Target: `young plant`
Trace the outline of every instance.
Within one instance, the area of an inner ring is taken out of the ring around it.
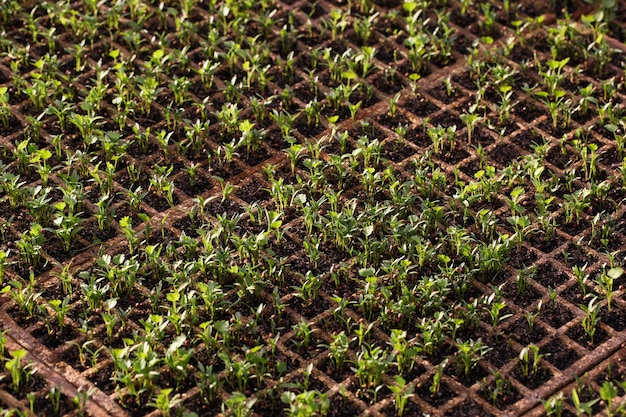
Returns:
[[[448,362],[448,358],[445,358],[436,368],[434,375],[433,373],[433,378],[432,383],[429,388],[430,393],[434,396],[438,394],[441,388],[441,383],[444,371],[445,368]]]
[[[530,344],[521,350],[518,358],[523,377],[527,377],[531,375],[535,375],[539,369],[540,362],[544,357],[545,355],[539,353],[539,347],[533,344]]]
[[[346,335],[345,330],[339,333],[332,336],[332,342],[328,345],[329,351],[329,357],[335,369],[337,370],[341,370],[346,360],[350,341]]]
[[[293,137],[289,140],[290,146],[285,151],[289,157],[291,172],[292,175],[295,175],[295,171],[298,160],[303,154],[305,151],[305,147],[299,143]]]
[[[10,265],[12,263],[8,261],[8,260],[10,253],[10,249],[8,250],[0,250],[0,285],[2,285],[4,279],[6,267]]]
[[[471,339],[463,342],[461,339],[457,339],[457,365],[460,371],[467,377],[471,371],[487,352],[492,349],[482,344],[481,338],[480,338],[475,341]]]
[[[126,195],[126,200],[131,210],[134,214],[138,214],[143,200],[147,196],[148,192],[142,192],[142,187],[138,185],[135,189],[131,187],[127,190]]]
[[[31,278],[28,284],[24,285],[22,281],[14,280],[12,281],[0,291],[0,294],[4,294],[8,293],[11,298],[16,304],[22,312],[26,314],[28,318],[32,317],[39,310],[38,300],[42,294],[41,292],[35,292],[34,283],[34,273],[31,272]]]
[[[113,339],[113,334],[115,327],[118,323],[119,319],[117,315],[113,309],[114,309],[117,304],[117,298],[110,298],[103,302],[104,310],[100,314],[105,324],[106,333],[110,344]]]
[[[126,237],[129,247],[129,251],[132,256],[139,245],[139,238],[135,232],[132,227],[132,219],[128,216],[124,216],[119,222],[120,227],[122,231]]]
[[[95,204],[96,208],[96,213],[94,213],[95,218],[96,217],[100,231],[106,231],[110,230],[112,224],[113,218],[111,211],[110,205],[112,200],[108,194],[103,194],[100,198]]]
[[[591,417],[593,414],[593,407],[596,403],[600,401],[600,398],[594,398],[589,401],[585,402],[581,401],[579,392],[579,388],[573,388],[571,396],[572,403],[574,406],[577,417],[580,417],[584,415]]]
[[[607,417],[612,417],[617,410],[613,409],[614,402],[617,397],[619,393],[617,388],[613,382],[609,381],[604,381],[600,389],[600,399],[604,402],[606,414]],[[618,408],[623,412],[623,407],[621,406]]]
[[[89,391],[83,391],[80,387],[72,400],[72,401],[77,410],[77,414],[79,417],[83,417],[86,415],[87,407],[87,403],[90,397],[95,393],[97,389],[95,387],[88,390]]]
[[[534,329],[535,321],[535,320],[538,316],[540,314],[543,300],[540,300],[535,310],[531,310],[525,313],[524,316],[527,322],[529,327],[529,331],[532,333]]]
[[[391,119],[395,119],[395,118],[397,114],[397,108],[398,102],[401,96],[401,93],[397,93],[395,96],[389,99],[389,105],[388,114]]]
[[[15,393],[19,393],[21,388],[28,384],[32,373],[30,364],[26,365],[23,365],[22,361],[28,353],[26,350],[21,349],[10,352],[11,359],[8,359],[5,363],[6,370],[9,371],[11,377],[13,392]]]
[[[278,127],[284,140],[291,136],[291,133],[293,124],[297,118],[298,114],[292,114],[285,110],[279,111],[274,109],[270,116],[276,123]]]
[[[198,363],[199,379],[198,388],[199,388],[201,397],[202,397],[207,405],[212,403],[216,399],[217,392],[221,385],[221,381],[217,374],[213,370],[213,365],[206,366],[201,362]]]
[[[579,306],[585,313],[585,317],[582,318],[581,325],[585,333],[589,339],[592,345],[594,337],[597,330],[597,326],[602,318],[599,315],[601,306],[596,296],[590,298],[588,305],[580,304]]]
[[[537,267],[536,265],[531,265],[531,266],[523,268],[519,271],[514,280],[516,285],[516,291],[519,296],[525,296],[531,287],[530,280],[533,279],[536,273]]]
[[[49,229],[45,229],[55,233],[58,238],[62,243],[65,251],[69,252],[72,244],[78,234],[83,228],[81,224],[86,220],[78,216],[82,213],[74,214],[72,213],[64,214],[63,210],[66,206],[65,202],[60,202],[55,205],[58,211],[56,216],[53,221],[55,228]]]
[[[607,307],[608,311],[611,311],[611,304],[614,294],[613,285],[615,280],[619,278],[623,275],[623,268],[619,267],[614,267],[607,270],[603,270],[601,274],[596,278],[596,283],[602,291],[607,301]]]
[[[501,322],[512,316],[512,314],[502,314],[502,311],[507,307],[505,302],[502,300],[502,296],[501,291],[502,286],[494,288],[494,291],[484,300],[484,304],[485,308],[489,307],[487,311],[491,320],[491,324],[494,328]]]
[[[49,392],[47,395],[47,397],[50,401],[52,405],[52,409],[55,416],[59,414],[61,402],[61,397],[62,393],[60,388],[54,386],[52,387],[51,387]]]
[[[348,27],[349,23],[347,17],[341,9],[335,8],[329,12],[329,18],[323,22],[323,25],[328,28],[331,32],[331,40],[335,41],[340,34]]]
[[[358,379],[361,392],[365,393],[370,389],[377,387],[380,383],[381,379],[392,359],[392,356],[385,353],[381,347],[369,347],[363,346],[361,350],[357,355],[355,362],[355,367],[351,368]]]
[[[480,3],[480,7],[483,15],[483,19],[478,20],[478,24],[484,34],[490,35],[494,34],[496,30],[495,24],[497,20],[496,11],[493,7],[491,3]]]
[[[461,113],[459,116],[466,126],[467,130],[468,144],[471,145],[473,132],[476,128],[478,124],[482,119],[482,117],[476,113],[477,108],[477,104],[472,104],[469,108],[467,113]]]
[[[11,114],[11,110],[10,106],[9,101],[8,87],[4,86],[0,88],[0,121],[5,128],[9,127],[9,122]]]
[[[430,52],[427,47],[430,42],[429,36],[425,32],[420,32],[406,38],[405,44],[408,48],[408,57],[411,65],[411,69],[414,73],[418,74],[422,73],[423,70],[430,57]]]
[[[312,335],[316,330],[311,327],[310,323],[308,323],[303,319],[298,323],[293,326],[294,334],[295,338],[299,340],[293,340],[300,349],[307,349],[311,341]]]
[[[119,294],[123,293],[128,294],[132,292],[135,282],[141,278],[139,274],[140,265],[137,255],[127,258],[123,253],[113,256],[108,254],[104,254],[97,259],[97,266],[96,271],[98,275],[109,280],[114,293]]]
[[[49,301],[49,306],[55,311],[57,318],[60,333],[63,333],[65,326],[65,317],[69,311],[71,307],[70,302],[70,295],[68,295],[62,300],[56,299]]]
[[[170,388],[165,388],[160,390],[153,402],[149,403],[146,405],[154,407],[159,410],[163,417],[170,417],[173,410],[175,410],[182,404],[183,400],[181,399],[179,394],[175,394],[172,398],[170,395],[174,389]]]
[[[547,400],[541,400],[543,404],[546,411],[546,416],[553,416],[560,417],[563,411],[563,403],[564,397],[562,391],[557,394],[552,396]]]
[[[289,406],[285,410],[288,416],[294,417],[307,416],[325,416],[328,414],[330,407],[330,401],[327,397],[327,394],[319,392],[318,390],[310,390],[297,394],[290,391],[283,392],[281,396],[281,401]]]
[[[496,406],[498,402],[501,398],[504,398],[511,393],[511,380],[505,377],[497,370],[491,369],[494,379],[493,385],[486,386],[483,388],[487,391],[492,404],[492,405]]]
[[[398,370],[401,374],[409,372],[413,369],[415,362],[419,357],[419,350],[411,345],[407,339],[406,340],[407,332],[399,329],[392,329],[390,346],[392,346],[395,357]]]
[[[173,165],[167,167],[162,167],[157,164],[154,167],[154,171],[152,176],[150,179],[150,187],[153,188],[158,196],[166,200],[170,207],[174,207],[174,185],[173,181],[169,179],[169,177],[173,171],[174,167]]]
[[[582,163],[583,170],[585,174],[585,180],[589,181],[595,177],[598,169],[599,154],[597,152],[599,146],[594,143],[585,144],[583,141],[577,139],[572,141],[574,148],[579,152]]]
[[[394,395],[394,401],[398,417],[402,417],[406,408],[407,404],[409,400],[413,395],[414,388],[414,384],[407,384],[404,378],[398,375],[394,379],[396,384],[392,385],[388,385],[389,390],[391,390]]]
[[[248,398],[245,394],[236,391],[231,394],[229,398],[225,399],[222,405],[222,413],[227,411],[235,417],[247,417],[251,415],[253,407],[257,400],[257,398],[255,397]]]
[[[43,257],[42,251],[44,242],[44,229],[39,223],[32,223],[29,231],[21,235],[20,239],[15,242],[26,264],[35,268],[39,266]]]

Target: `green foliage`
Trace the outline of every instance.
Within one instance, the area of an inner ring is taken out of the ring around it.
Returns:
[[[514,314],[525,317],[532,333],[547,298],[524,305],[523,300],[543,283],[536,264],[523,253],[551,253],[552,261],[568,264],[584,299],[575,317],[593,346],[605,311],[619,310],[623,265],[614,240],[622,230],[621,198],[626,182],[623,82],[613,46],[617,1],[593,0],[594,14],[547,24],[545,15],[530,19],[515,2],[437,1],[374,2],[367,0],[300,5],[287,14],[279,1],[96,2],[0,2],[2,72],[0,90],[0,202],[8,206],[0,214],[0,285],[6,312],[22,324],[64,330],[79,323],[80,336],[70,341],[81,365],[97,369],[106,357],[116,389],[115,399],[130,410],[152,408],[164,416],[189,414],[185,391],[190,385],[209,409],[237,416],[252,415],[260,405],[284,403],[286,415],[329,415],[334,393],[308,388],[311,377],[326,384],[315,367],[327,362],[332,378],[352,378],[354,395],[373,404],[386,385],[398,416],[406,413],[417,386],[409,377],[424,364],[431,396],[440,395],[448,363],[455,363],[457,376],[470,380],[487,352],[511,340],[506,320]],[[0,331],[0,352],[12,392],[27,391],[31,372],[24,351],[8,351],[10,337]],[[548,415],[559,415],[563,407],[590,416],[599,398],[582,401],[579,387],[566,400],[560,393],[543,401]],[[619,380],[595,381],[606,416],[621,414]],[[483,389],[495,408],[513,391],[509,380],[495,369]],[[517,357],[523,377],[536,376],[544,355],[531,343]],[[88,414],[90,391],[74,394],[75,415]],[[302,384],[294,382],[294,353],[308,363]],[[476,40],[463,46],[459,20],[469,20]],[[583,256],[591,253],[589,270],[569,254],[573,242]],[[564,287],[548,288],[551,308],[559,307]],[[61,390],[53,387],[48,395],[55,414],[60,410]],[[525,120],[531,109],[543,112],[536,120]],[[591,223],[591,235],[576,228]],[[37,395],[25,394],[32,408]]]

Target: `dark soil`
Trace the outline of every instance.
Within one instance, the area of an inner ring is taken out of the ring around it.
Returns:
[[[361,413],[362,411],[358,405],[350,400],[337,393],[331,400],[329,411],[329,417],[349,417],[357,415]]]
[[[431,392],[432,381],[428,381],[422,385],[417,387],[416,391],[420,396],[423,399],[433,406],[437,407],[441,406],[451,399],[455,397],[455,392],[447,386],[446,382],[442,382],[439,390],[435,392]]]
[[[557,329],[561,328],[564,324],[568,323],[574,316],[572,312],[567,309],[561,307],[558,302],[554,303],[550,302],[542,304],[541,312],[539,317],[545,322],[549,324],[554,328]]]
[[[509,13],[493,3],[494,26],[487,25],[487,4],[461,13],[459,2],[434,1],[418,20],[427,38],[424,63],[414,62],[409,15],[417,3],[381,0],[365,11],[365,2],[281,0],[271,4],[200,2],[184,13],[176,2],[123,7],[119,22],[103,18],[114,6],[98,6],[93,42],[84,23],[90,4],[78,4],[71,22],[56,10],[65,6],[17,1],[3,17],[2,45],[6,46],[0,68],[0,86],[7,86],[9,123],[0,123],[0,250],[8,255],[7,273],[0,278],[5,330],[17,326],[38,341],[31,349],[38,361],[51,350],[54,360],[73,368],[65,382],[79,388],[89,381],[100,391],[100,399],[132,416],[153,413],[156,392],[142,392],[140,404],[124,390],[110,352],[126,348],[137,357],[144,336],[161,362],[153,382],[185,396],[184,410],[204,416],[219,415],[234,390],[256,398],[254,413],[261,416],[288,415],[281,393],[314,390],[330,395],[330,417],[365,415],[373,403],[382,416],[398,414],[388,385],[397,369],[390,332],[403,330],[412,349],[426,338],[418,326],[428,321],[444,330],[432,353],[419,352],[414,368],[402,376],[417,386],[403,415],[487,416],[492,408],[517,412],[513,404],[554,378],[562,378],[566,398],[580,376],[573,373],[589,353],[626,330],[624,277],[617,280],[611,311],[603,300],[593,340],[583,329],[581,311],[599,291],[593,280],[602,266],[621,260],[626,228],[622,161],[607,125],[618,125],[624,92],[622,55],[614,52],[603,68],[583,53],[594,39],[587,25],[580,24],[580,13],[591,13],[580,1],[550,5],[523,0]],[[537,90],[545,87],[538,67],[550,59],[553,46],[556,59],[569,58],[559,87],[577,104],[581,88],[591,83],[597,100],[585,115],[575,110],[569,126],[555,125]],[[135,258],[143,264],[132,288],[116,293],[114,276],[100,276],[94,258],[119,252],[131,257],[117,220],[129,216],[141,242]],[[43,259],[31,265],[22,246],[38,213],[29,200],[41,190],[35,151],[51,150],[50,216],[44,223]],[[35,415],[54,415],[47,393],[51,382],[43,372],[15,393],[6,369],[0,371],[0,391],[26,405],[26,392],[35,392]],[[379,347],[390,359],[380,392],[364,391],[355,375],[358,359]],[[71,209],[55,203],[72,203],[72,189],[77,190],[83,227],[66,250],[54,231],[53,218]],[[186,378],[178,380],[162,359],[179,333],[185,335],[184,347],[193,349]],[[468,375],[456,365],[461,341],[479,339],[490,349]],[[44,109],[66,101],[73,117],[96,114],[93,144],[84,144],[82,128]],[[62,332],[50,301],[63,299],[66,293],[52,272],[71,267],[73,292]],[[240,387],[218,353],[230,353],[237,365],[263,362],[265,374]],[[174,199],[171,205],[149,182],[157,164],[173,167]],[[209,403],[197,390],[201,364],[212,365],[220,383],[217,398]],[[576,139],[597,145],[601,161],[594,179],[586,178]],[[534,374],[522,376],[518,351],[531,343],[540,346],[544,359]],[[343,331],[350,335],[346,363],[336,370],[328,357],[331,336]],[[111,224],[101,231],[94,213],[106,186],[99,181],[110,174]],[[553,42],[555,22],[567,8],[575,35],[561,49]],[[93,336],[103,348],[96,366],[80,359],[78,346]],[[524,214],[533,222],[523,243],[512,242],[511,216]],[[615,370],[588,369],[595,384],[625,376],[619,358],[611,359]],[[565,219],[565,206],[583,188],[594,192],[574,219]],[[454,129],[454,143],[447,142],[436,152],[428,130],[438,126]],[[251,214],[256,207],[281,214],[281,235]],[[268,190],[275,178],[287,186],[289,208],[282,210]],[[491,327],[489,294],[502,295],[504,320]],[[621,2],[615,18],[607,24],[608,35],[625,40]],[[554,229],[538,221],[541,194],[555,196],[548,208]],[[462,116],[475,102],[481,119],[471,137]],[[48,80],[43,106],[29,95],[28,85]],[[432,394],[433,367],[448,359],[440,388]],[[150,101],[141,104],[143,83],[153,75],[158,85]],[[111,338],[107,337],[102,315],[107,310],[120,319]],[[255,145],[237,145],[249,123],[260,136]],[[86,100],[102,75],[104,99],[96,106]],[[314,330],[308,347],[294,331],[303,320]],[[19,177],[17,205],[8,204],[10,173]],[[293,172],[285,151],[292,143],[303,147]],[[513,385],[493,399],[494,378],[511,378]],[[85,70],[78,70],[71,50],[83,40]],[[90,308],[85,295],[116,301],[117,306]],[[307,219],[313,219],[318,253],[308,249]],[[127,190],[148,192],[139,206],[130,209]],[[572,269],[587,266],[588,280],[583,288],[574,280]],[[215,62],[213,85],[200,78],[201,66]],[[525,288],[515,281],[519,270],[536,267]],[[517,186],[525,191],[518,211],[507,200]],[[502,41],[516,30],[517,22],[530,22],[508,48]],[[532,396],[524,413],[543,413],[541,398]],[[313,99],[322,107],[319,122],[306,118]],[[504,84],[513,88],[510,108],[500,108]],[[188,80],[183,102],[176,102],[175,82]],[[153,215],[167,212],[167,219],[144,224],[138,213]],[[156,262],[147,263],[147,244],[163,250]],[[76,414],[69,398],[62,396],[60,415]],[[52,38],[30,33],[30,20],[37,29],[57,29]],[[493,228],[481,227],[480,216],[493,213]],[[112,161],[108,140],[121,147],[119,159]],[[482,264],[498,249],[503,263]],[[583,401],[599,397],[590,387],[580,394]],[[337,12],[347,26],[330,30]],[[365,151],[372,151],[374,171],[365,166]],[[56,135],[62,139],[59,157],[50,141]],[[214,332],[206,341],[199,336],[204,325]],[[607,225],[598,238],[594,217]],[[365,72],[366,52],[373,54],[372,67]],[[122,89],[123,72],[135,92]],[[140,147],[140,131],[149,137],[145,150]],[[308,364],[314,365],[307,384],[303,375]],[[344,131],[349,137],[343,150],[338,139]],[[281,116],[289,118],[288,129],[278,127]],[[154,327],[148,320],[163,320],[163,329]],[[210,293],[200,284],[219,283]],[[238,12],[242,17],[233,26],[229,19]],[[459,231],[456,251],[450,234]],[[506,81],[498,71],[513,71]],[[129,108],[119,100],[129,93]],[[156,139],[171,133],[168,144]],[[228,181],[233,194],[222,193]],[[451,36],[442,46],[433,41]],[[331,202],[330,190],[341,196]],[[471,49],[481,52],[466,60]],[[362,30],[373,30],[364,41]],[[115,119],[124,110],[128,119]],[[541,25],[529,20],[541,16]]]
[[[609,335],[601,326],[596,326],[595,333],[593,336],[587,334],[581,325],[573,327],[566,333],[568,337],[585,347],[590,348],[597,346],[609,339]]]
[[[529,372],[528,376],[524,376],[520,367],[518,366],[512,370],[512,376],[519,381],[528,388],[532,389],[536,389],[551,379],[553,375],[548,369],[541,367],[538,368],[535,373]]]
[[[484,386],[480,392],[481,397],[499,409],[505,409],[516,403],[516,402],[522,398],[522,394],[511,384],[510,380],[506,380],[508,383],[503,391],[497,391],[496,383],[494,382],[488,385]]]
[[[542,326],[535,324],[533,327],[532,332],[526,320],[522,319],[518,319],[518,320],[509,326],[508,325],[507,331],[511,336],[513,338],[521,344],[525,346],[531,343],[536,343],[543,339],[547,334],[546,330]]]
[[[566,346],[565,343],[558,338],[556,338],[542,348],[542,352],[546,355],[546,360],[551,363],[559,369],[562,370],[566,369],[577,361],[581,356],[574,350]]]
[[[456,406],[446,412],[445,416],[473,417],[486,416],[493,416],[492,414],[487,412],[483,409],[471,399],[468,398]]]

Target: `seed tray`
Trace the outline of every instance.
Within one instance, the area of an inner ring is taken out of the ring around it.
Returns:
[[[216,4],[197,2],[162,4],[121,2],[116,25],[117,5],[81,2],[4,7],[0,85],[8,90],[9,120],[0,130],[0,158],[3,168],[0,221],[3,225],[0,250],[8,255],[0,314],[5,343],[0,398],[2,408],[40,415],[235,415],[291,415],[296,395],[313,395],[312,407],[327,402],[327,415],[397,415],[397,398],[391,391],[399,374],[411,388],[404,415],[459,416],[538,416],[563,407],[563,415],[575,415],[574,389],[583,402],[601,398],[612,385],[614,412],[622,400],[626,301],[621,274],[615,276],[610,304],[597,278],[622,262],[625,238],[624,175],[617,135],[624,101],[624,4],[620,2],[606,27],[593,26],[593,7],[573,1],[566,14],[523,1],[508,14],[502,2],[485,2],[464,12],[463,1],[432,2],[419,13],[422,4],[389,0],[352,2],[323,0]],[[66,246],[54,220],[74,214],[83,219]],[[10,370],[12,355],[25,350],[23,377],[35,373],[16,390]],[[479,341],[487,348],[473,353],[470,373],[462,372],[462,347]],[[333,344],[342,331],[348,336],[343,366],[337,366]],[[410,29],[416,25],[432,35],[426,47],[415,49]],[[396,337],[420,354],[404,369]],[[552,118],[562,90],[573,106]],[[594,337],[583,327],[598,304]],[[591,404],[592,415],[605,415],[607,400]],[[405,272],[392,262],[408,258],[416,269]],[[307,109],[319,104],[319,124],[310,122]],[[587,113],[580,108],[587,85],[592,90]],[[123,118],[125,93],[137,106]],[[27,242],[41,246],[37,258],[28,257]],[[99,94],[98,107],[87,107],[90,96]],[[480,122],[473,128],[465,121],[474,114]],[[510,110],[502,103],[509,87]],[[533,369],[525,371],[524,351]],[[54,391],[62,393],[56,410]],[[55,169],[43,176],[46,162]],[[229,16],[241,16],[229,27]]]

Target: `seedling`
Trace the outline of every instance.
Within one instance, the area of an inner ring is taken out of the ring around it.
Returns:
[[[320,104],[317,100],[317,98],[315,98],[306,104],[305,108],[305,112],[307,120],[307,124],[315,129],[319,126],[321,118],[321,113],[325,106],[324,104]]]
[[[613,409],[613,403],[615,399],[616,399],[618,395],[618,391],[616,386],[610,381],[604,381],[600,389],[600,398],[604,401],[605,405],[605,409],[607,417],[612,417],[615,411],[617,411]]]
[[[560,417],[563,411],[563,404],[564,396],[562,391],[557,394],[552,396],[547,400],[542,400],[542,402],[546,411],[547,416],[553,416]]]
[[[28,266],[29,265],[35,267],[39,266],[42,260],[42,252],[44,240],[43,231],[44,233],[44,229],[39,223],[32,223],[29,232],[22,234],[21,238],[16,243],[21,255]]]
[[[62,334],[65,326],[65,315],[69,312],[70,308],[70,295],[68,295],[62,300],[57,299],[49,301],[49,306],[56,312],[59,329]]]
[[[461,372],[466,376],[468,376],[470,372],[488,351],[492,349],[482,344],[481,338],[475,341],[471,339],[467,341],[463,341],[457,338],[457,364],[460,372]]]
[[[529,290],[531,285],[530,280],[534,278],[537,268],[536,264],[525,268],[519,271],[515,279],[516,291],[519,296],[526,296]]]
[[[0,359],[4,359],[4,358],[6,347],[7,340],[6,335],[8,332],[8,330],[2,330],[4,331],[0,331]]]
[[[9,101],[8,87],[4,86],[0,88],[0,121],[5,128],[8,127],[11,114],[10,110]]]
[[[404,378],[398,375],[394,378],[395,380],[395,385],[388,385],[388,388],[392,391],[394,395],[394,399],[397,415],[398,417],[402,417],[406,408],[409,399],[413,396],[414,386],[413,384],[407,384]]]
[[[382,376],[387,369],[392,359],[391,355],[387,355],[380,347],[367,347],[363,346],[358,354],[354,363],[356,366],[351,368],[358,378],[360,388],[362,392],[367,392],[368,389],[372,389],[376,387],[380,384]]]
[[[51,387],[49,393],[47,394],[47,398],[49,398],[51,402],[54,415],[58,415],[60,410],[61,400],[61,395],[62,393],[60,388],[56,387],[52,386],[54,387]]]
[[[484,387],[488,392],[492,405],[496,406],[498,401],[502,398],[504,398],[511,393],[511,381],[496,370],[492,369],[490,370],[494,377],[493,385],[486,386]]]
[[[536,307],[534,311],[531,310],[525,313],[524,316],[525,317],[529,327],[530,332],[532,333],[534,329],[535,320],[541,312],[542,302],[544,300],[540,300]]]
[[[389,108],[388,113],[390,118],[395,118],[397,113],[397,108],[398,102],[401,96],[401,93],[397,93],[396,95],[389,99]]]
[[[78,416],[82,417],[86,415],[87,407],[87,403],[90,397],[96,392],[97,388],[92,388],[85,392],[79,389],[74,397],[72,401],[77,410]]]
[[[311,341],[312,335],[316,330],[308,323],[303,319],[299,323],[293,326],[295,334],[294,334],[297,340],[293,340],[299,348],[303,349],[307,349]]]
[[[6,250],[0,250],[0,285],[1,285],[4,279],[6,266],[7,267],[11,264],[8,260],[8,259],[10,255],[10,250],[4,251]]]
[[[472,140],[472,136],[475,129],[478,124],[483,118],[476,113],[477,108],[477,104],[472,104],[469,108],[467,113],[463,113],[459,115],[459,116],[466,126],[467,130],[468,143],[471,144]]]
[[[521,350],[518,358],[523,377],[527,377],[536,374],[539,369],[540,361],[546,356],[539,353],[539,347],[533,344],[530,344]]]
[[[434,395],[438,394],[441,388],[441,384],[444,370],[448,362],[448,358],[445,358],[436,368],[433,377],[432,383],[429,388],[430,394]]]
[[[22,349],[9,352],[11,359],[8,359],[5,363],[5,367],[10,374],[12,383],[13,393],[19,393],[21,388],[28,385],[32,372],[30,369],[32,364],[24,365],[21,361],[27,356],[28,352]]]
[[[335,369],[342,369],[346,359],[350,341],[344,331],[340,332],[340,333],[333,335],[333,339],[329,346],[329,357]]]
[[[298,394],[288,391],[284,392],[281,396],[281,401],[289,406],[285,410],[288,416],[314,415],[325,416],[328,414],[330,407],[330,401],[327,397],[327,394],[324,394],[316,390],[310,390]]]
[[[249,398],[244,394],[240,392],[236,391],[231,394],[231,396],[225,400],[222,406],[222,413],[227,411],[236,417],[248,417],[252,412],[252,408],[258,399],[254,398],[255,397]]]
[[[157,408],[161,413],[165,417],[171,416],[172,410],[176,410],[178,406],[182,403],[182,400],[178,394],[177,394],[170,398],[170,395],[174,389],[170,388],[166,388],[161,390],[156,397],[154,401],[147,404],[149,406]]]
[[[393,349],[393,353],[395,354],[396,364],[399,372],[403,374],[412,370],[416,361],[419,357],[419,350],[412,346],[410,342],[406,340],[407,333],[404,331],[396,329],[392,329],[391,339],[390,343]]]
[[[571,399],[573,404],[575,408],[576,414],[579,417],[585,415],[589,417],[593,415],[593,411],[592,407],[598,402],[600,401],[600,398],[596,398],[589,400],[591,401],[583,402],[580,399],[579,388],[573,388],[572,390]]]
[[[614,294],[613,287],[614,280],[619,279],[623,274],[623,269],[619,267],[612,267],[608,271],[604,270],[602,272],[596,279],[596,283],[602,291],[607,301],[607,309],[611,312],[611,302]]]
[[[363,0],[301,4],[303,10],[284,11],[281,2],[117,1],[100,8],[98,0],[86,0],[74,11],[68,2],[0,2],[2,67],[0,102],[0,199],[7,207],[0,215],[0,278],[11,318],[27,327],[42,322],[51,333],[78,324],[79,338],[71,342],[83,367],[97,367],[102,345],[113,346],[106,358],[117,391],[113,399],[131,410],[150,408],[165,416],[195,411],[184,390],[225,415],[251,415],[255,406],[282,399],[288,415],[330,414],[327,393],[309,388],[325,353],[333,374],[354,382],[358,399],[375,402],[387,385],[394,395],[374,410],[407,414],[414,388],[409,379],[422,357],[440,364],[430,370],[432,395],[442,392],[443,368],[453,359],[458,377],[469,384],[485,351],[484,333],[499,342],[510,336],[502,322],[515,312],[524,316],[532,333],[541,301],[520,310],[505,303],[502,292],[507,287],[518,304],[543,282],[533,279],[534,266],[519,266],[523,248],[561,254],[554,261],[580,265],[572,273],[583,293],[581,325],[591,341],[598,339],[600,305],[613,313],[622,273],[618,253],[599,253],[618,249],[622,223],[620,199],[626,180],[623,83],[609,36],[615,35],[615,1],[594,2],[599,14],[569,17],[548,25],[544,16],[524,19],[511,2],[378,2]],[[281,351],[286,337],[311,361],[298,385]],[[506,406],[513,387],[495,371],[483,389],[495,407]],[[583,403],[573,394],[569,406],[558,397],[546,399],[546,413],[558,414],[561,407],[588,415],[594,402]],[[424,80],[441,80],[445,107],[438,109],[417,91]],[[531,345],[520,355],[520,369],[530,377],[542,363],[539,349]],[[477,38],[464,56],[458,18],[475,22]],[[590,245],[607,263],[592,275],[580,264]],[[259,195],[248,186],[249,168],[261,176],[271,198],[253,203]],[[603,393],[595,393],[614,416],[621,412],[614,390],[607,383]],[[8,355],[9,337],[0,337],[0,358],[19,369],[26,362]],[[22,410],[37,404],[21,372]],[[472,298],[478,278],[478,293],[512,272],[511,281]],[[322,291],[333,299],[330,313],[316,310]],[[60,390],[50,393],[51,412],[62,412]],[[468,139],[462,140],[449,117],[459,114]],[[79,393],[75,415],[87,413],[87,393]],[[499,143],[475,145],[478,128]],[[304,307],[304,321],[289,322],[294,305]],[[103,247],[91,261],[80,242]],[[179,196],[183,205],[153,219],[159,208],[177,206]],[[218,186],[200,187],[207,172]],[[547,49],[524,59],[544,39]],[[559,298],[556,289],[547,289],[553,306]],[[331,318],[340,328],[327,327],[323,317]],[[457,352],[442,361],[449,345]],[[582,126],[571,132],[571,116]],[[73,262],[74,248],[84,254]],[[12,377],[5,372],[12,393]]]
[[[132,219],[128,216],[124,216],[119,222],[120,227],[122,231],[126,237],[129,247],[129,251],[132,255],[134,253],[139,243],[139,239],[132,227]]]
[[[54,232],[62,243],[65,251],[69,252],[73,241],[78,234],[83,228],[81,224],[85,220],[79,216],[83,213],[74,214],[70,212],[68,215],[64,214],[63,209],[67,206],[63,201],[55,205],[58,211],[56,216],[53,221],[53,225],[57,228],[45,229],[46,230]]]
[[[174,183],[169,178],[169,177],[173,171],[173,166],[166,167],[162,167],[158,165],[155,165],[153,174],[150,180],[150,189],[154,188],[155,191],[158,196],[165,199],[170,206],[170,207],[174,206]]]
[[[492,326],[495,327],[501,322],[512,316],[510,313],[502,315],[502,311],[507,307],[505,302],[502,299],[501,286],[493,289],[495,290],[484,301],[485,306],[490,308],[487,310],[490,317]]]
[[[587,305],[581,304],[578,306],[587,314],[582,318],[581,324],[585,333],[589,339],[592,345],[594,337],[597,330],[597,326],[601,319],[599,315],[600,310],[601,306],[598,302],[597,296],[592,296],[589,301]]]

